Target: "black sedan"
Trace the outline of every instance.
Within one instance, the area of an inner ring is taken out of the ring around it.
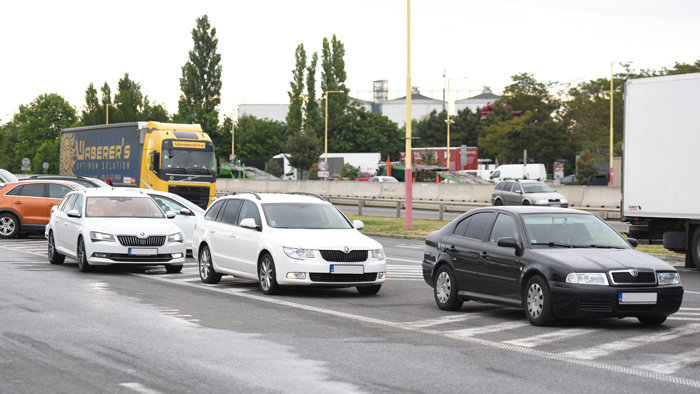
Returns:
[[[558,318],[606,317],[636,317],[644,325],[660,325],[669,315],[679,310],[684,292],[677,271],[669,264],[655,257],[635,250],[637,240],[630,238],[624,238],[597,216],[583,211],[558,208],[511,206],[507,207],[487,207],[472,210],[455,219],[443,228],[428,235],[422,266],[424,279],[433,288],[436,303],[442,310],[457,310],[468,300],[496,303],[522,307],[533,325],[548,325]]]

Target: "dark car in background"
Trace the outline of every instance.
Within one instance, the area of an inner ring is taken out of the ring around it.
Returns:
[[[542,181],[513,179],[500,182],[495,186],[492,192],[491,201],[493,205],[532,205],[539,206],[568,207],[568,201],[567,197],[557,192]]]
[[[607,174],[597,174],[595,175],[591,175],[589,176],[587,181],[587,185],[592,186],[606,186],[609,184],[610,180],[610,176]]]
[[[636,239],[622,237],[606,223],[591,213],[569,209],[519,206],[515,207],[485,207],[472,210],[455,219],[442,229],[427,236],[422,267],[424,279],[432,288],[437,306],[444,310],[459,310],[463,303],[470,300],[522,307],[528,319],[533,325],[549,325],[558,318],[616,317],[635,317],[644,325],[659,325],[680,308],[684,292],[678,272],[669,264],[655,257],[635,250]]]

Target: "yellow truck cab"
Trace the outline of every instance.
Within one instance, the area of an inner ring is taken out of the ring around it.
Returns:
[[[61,134],[61,148],[60,171],[61,175],[88,176],[105,180],[110,179],[115,186],[138,187],[170,192],[181,196],[205,209],[215,196],[216,162],[213,144],[210,138],[198,124],[175,124],[156,122],[133,122],[62,129]]]

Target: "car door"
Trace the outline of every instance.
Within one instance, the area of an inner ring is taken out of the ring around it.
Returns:
[[[234,232],[241,203],[240,199],[229,199],[221,209],[215,222],[211,223],[209,230],[210,244],[210,250],[216,264],[221,267],[228,270],[236,270],[236,262],[238,252],[232,242],[235,236]]]
[[[65,211],[76,210],[80,213],[80,217],[76,218],[65,215],[65,239],[67,249],[73,257],[77,255],[77,250],[78,240],[82,226],[82,222],[84,219],[84,212],[83,207],[85,203],[85,198],[82,194],[78,194],[72,207]],[[84,234],[85,237],[89,237],[89,234]]]
[[[33,224],[44,224],[48,223],[47,197],[46,183],[29,183],[16,187],[6,195],[12,195],[11,207],[21,216],[22,223]]]
[[[512,195],[511,191],[514,182],[507,181],[509,182],[505,182],[501,191],[501,195],[503,200],[503,204],[506,205],[512,205]]]
[[[181,213],[182,209],[190,209],[174,200],[168,197],[154,194],[148,194],[159,206],[164,212],[172,211],[177,215],[172,221],[184,232],[185,239],[188,244],[188,248],[190,248],[195,225],[197,220],[195,215],[193,213],[185,215]]]
[[[523,192],[522,185],[518,182],[514,182],[510,193],[511,199],[510,205],[522,205],[523,201]]]
[[[53,228],[54,240],[57,250],[65,254],[67,250],[72,250],[75,245],[69,245],[67,233],[67,228],[68,224],[66,212],[72,209],[74,203],[77,197],[77,194],[69,195],[64,203],[60,204],[58,209],[53,214]]]
[[[448,240],[446,247],[455,268],[455,273],[460,291],[475,292],[480,292],[480,279],[481,261],[479,255],[485,234],[493,219],[494,213],[490,212],[480,212],[468,217],[457,225],[453,234]]]
[[[257,275],[257,262],[259,246],[261,242],[262,230],[261,216],[255,203],[244,199],[239,213],[236,225],[232,231],[235,236],[231,242],[236,252],[234,265],[237,271],[244,272],[253,275]],[[260,230],[240,227],[242,220],[248,218],[252,218]]]
[[[480,255],[481,259],[481,287],[484,293],[494,296],[515,299],[520,299],[519,281],[522,271],[523,263],[513,247],[501,247],[497,245],[498,239],[503,238],[513,238],[520,243],[522,238],[517,228],[515,217],[506,213],[499,213],[489,233],[488,242],[483,243]]]

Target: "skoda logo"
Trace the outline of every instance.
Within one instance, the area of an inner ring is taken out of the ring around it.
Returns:
[[[145,234],[146,233],[142,232],[140,234],[141,237],[145,236]]]
[[[633,277],[637,277],[638,275],[638,271],[634,269],[633,269],[629,271],[630,275]]]
[[[348,254],[350,251],[349,247],[345,246],[343,248],[344,253]]]

